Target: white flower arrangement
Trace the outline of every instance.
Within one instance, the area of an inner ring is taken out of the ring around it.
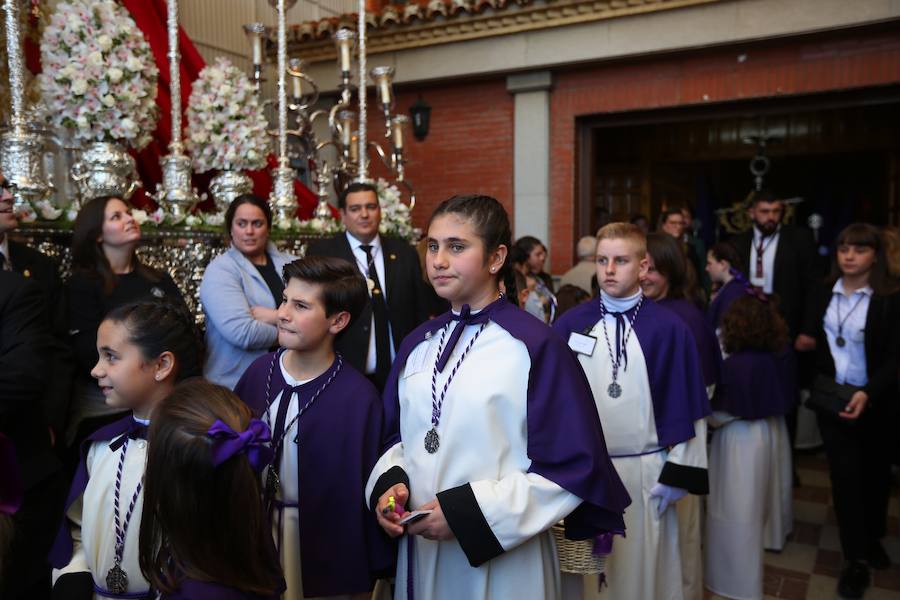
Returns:
[[[156,102],[158,71],[149,45],[140,30],[124,8],[112,0],[71,0],[58,4],[43,34],[41,42],[41,62],[44,70],[38,77],[42,95],[47,108],[47,120],[55,127],[61,127],[71,131],[75,139],[85,142],[120,142],[140,150],[151,141],[158,115]]]
[[[253,85],[245,73],[233,65],[225,58],[219,57],[214,64],[204,68],[193,83],[187,113],[187,127],[186,146],[192,157],[195,170],[200,173],[214,169],[252,170],[264,167],[269,149],[267,123]]]
[[[421,236],[421,231],[413,227],[409,207],[401,200],[401,193],[397,186],[379,178],[376,182],[377,193],[381,209],[381,222],[379,228],[381,234],[390,235],[408,240],[412,240]]]

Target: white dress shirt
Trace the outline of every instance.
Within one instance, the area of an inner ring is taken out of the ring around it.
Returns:
[[[12,270],[11,266],[11,262],[9,252],[9,244],[7,235],[3,234],[0,238],[0,254],[2,254],[5,260],[2,268],[6,270]]]
[[[750,261],[748,267],[751,284],[761,288],[765,294],[773,294],[774,268],[774,263],[780,236],[780,226],[773,235],[766,238],[763,242],[763,278],[758,278],[756,274],[757,249],[762,238],[762,234],[754,225],[753,232],[753,239],[751,244]]]
[[[838,383],[864,387],[868,382],[865,349],[865,324],[873,289],[869,286],[856,290],[848,297],[845,292],[842,279],[838,279],[832,289],[833,294],[824,318],[824,328],[835,367],[835,379]],[[839,332],[846,342],[842,348],[836,342]],[[838,325],[843,320],[843,326]]]
[[[389,292],[386,288],[385,270],[384,259],[380,236],[376,235],[369,244],[372,248],[373,261],[385,302],[387,302]],[[346,236],[357,263],[358,268],[365,277],[369,277],[368,268],[368,261],[366,253],[362,248],[363,243],[356,238],[351,233],[345,232]],[[365,374],[371,374],[376,372],[376,348],[374,312],[370,324],[369,344],[365,368]],[[392,329],[389,322],[390,346],[391,358],[392,362],[395,357]],[[371,298],[372,291],[367,290]]]

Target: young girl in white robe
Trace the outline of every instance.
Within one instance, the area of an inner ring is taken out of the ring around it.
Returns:
[[[100,324],[97,336],[98,361],[92,372],[111,407],[131,409],[131,414],[91,434],[82,448],[82,457],[66,505],[66,514],[51,554],[55,597],[139,598],[150,593],[150,585],[141,573],[138,548],[139,532],[143,502],[142,484],[147,454],[146,432],[155,406],[173,390],[176,381],[201,374],[200,342],[191,316],[183,307],[160,301],[128,304],[111,311]]]
[[[511,297],[517,297],[507,258],[510,241],[508,216],[496,199],[482,196],[462,196],[445,201],[433,215],[428,229],[426,262],[428,275],[438,295],[450,301],[453,311],[422,325],[403,341],[385,391],[386,449],[370,475],[365,497],[386,533],[400,539],[395,597],[401,599],[513,598],[523,600],[560,597],[559,565],[550,527],[566,516],[567,536],[585,539],[601,533],[623,532],[622,513],[629,500],[608,458],[599,421],[585,379],[564,341],[540,322],[508,302],[498,289],[501,276]],[[402,524],[412,511],[431,511],[420,521]]]
[[[741,600],[754,600],[763,597],[763,560],[765,525],[770,510],[773,469],[779,460],[773,451],[776,446],[772,439],[778,432],[771,426],[774,418],[783,418],[789,407],[788,378],[782,363],[788,340],[786,325],[768,300],[746,294],[733,302],[724,314],[721,333],[724,347],[728,355],[723,364],[722,379],[713,401],[714,411],[709,420],[713,429],[709,461],[711,487],[707,503],[704,554],[706,587],[718,595]]]

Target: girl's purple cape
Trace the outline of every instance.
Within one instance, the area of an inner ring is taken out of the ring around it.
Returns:
[[[64,568],[72,558],[73,548],[71,534],[68,524],[66,514],[69,509],[84,492],[89,480],[89,475],[86,462],[88,452],[93,442],[106,441],[111,441],[130,431],[136,426],[136,422],[130,413],[121,419],[99,429],[90,435],[82,444],[80,450],[80,459],[65,506],[60,527],[49,556],[50,563],[55,568]]]
[[[696,346],[690,330],[674,313],[645,298],[639,314],[634,323],[634,330],[645,358],[648,373],[658,440],[660,446],[673,446],[693,438],[695,434],[694,423],[710,414],[710,408]],[[568,311],[554,324],[554,328],[567,339],[571,332],[583,333],[588,332],[600,321],[602,313],[601,299],[598,297]],[[604,342],[599,340],[594,352],[605,352]]]
[[[9,438],[0,432],[0,514],[13,514],[17,512],[21,505],[24,493],[24,487],[20,474],[19,467],[16,457],[15,447]]]
[[[730,281],[720,289],[711,303],[707,310],[707,321],[714,330],[718,329],[721,325],[723,317],[732,303],[739,298],[746,295],[746,289],[743,282],[736,278]]]
[[[796,396],[796,367],[793,352],[788,350],[776,355],[770,352],[750,350],[746,350],[730,355],[723,363],[723,381],[717,388],[713,401],[713,408],[744,419],[756,419],[787,414],[792,407]]]
[[[364,504],[365,483],[380,455],[380,440],[383,418],[380,396],[371,382],[344,361],[341,371],[316,401],[298,420],[299,533],[304,594],[311,597],[359,593],[371,590],[375,577],[393,569],[397,550]],[[267,379],[275,353],[267,353],[253,362],[236,385],[235,393],[260,417],[278,393],[288,387],[277,364],[272,368],[271,398],[266,399]],[[332,372],[330,368],[325,373],[300,387],[304,402],[323,385]],[[289,434],[284,443],[292,444],[294,438]]]
[[[531,461],[529,471],[539,474],[583,500],[582,504],[565,519],[566,535],[572,539],[586,539],[602,532],[624,532],[623,512],[631,501],[608,455],[599,419],[587,381],[582,370],[562,339],[543,323],[503,299],[486,309],[491,311],[489,319],[527,346],[532,366],[528,374],[527,421],[527,454]],[[399,349],[384,391],[385,425],[383,452],[400,441],[400,414],[398,392],[398,378],[412,350],[430,334],[438,331],[452,319],[449,312],[421,325],[405,338]]]
[[[722,359],[719,341],[714,330],[709,325],[702,311],[689,301],[682,299],[667,299],[657,300],[657,304],[674,312],[688,326],[694,339],[700,360],[705,385],[709,386],[719,383],[721,375]]]
[[[248,592],[244,592],[234,588],[220,584],[192,579],[185,579],[177,590],[170,594],[161,594],[161,600],[277,600],[281,595],[265,596]]]

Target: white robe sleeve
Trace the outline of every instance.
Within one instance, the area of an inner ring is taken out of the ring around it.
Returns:
[[[374,510],[378,500],[384,492],[394,485],[404,483],[409,490],[409,478],[405,469],[403,442],[398,442],[382,455],[376,463],[367,481],[364,498],[371,510]]]
[[[675,445],[669,452],[658,481],[663,484],[684,489],[693,494],[709,494],[707,446],[707,423],[705,418],[694,422],[695,436],[690,439]]]
[[[480,480],[439,492],[437,498],[449,525],[472,566],[478,566],[521,544],[550,527],[578,507],[582,500],[551,481],[536,473],[515,472],[499,480]]]
[[[72,555],[68,564],[64,568],[52,570],[52,585],[54,589],[54,596],[81,596],[88,592],[93,593],[93,578],[82,541],[83,494],[71,506],[66,513],[66,518],[72,540]],[[90,474],[90,466],[93,461],[95,445],[88,452],[87,460],[88,472]]]

